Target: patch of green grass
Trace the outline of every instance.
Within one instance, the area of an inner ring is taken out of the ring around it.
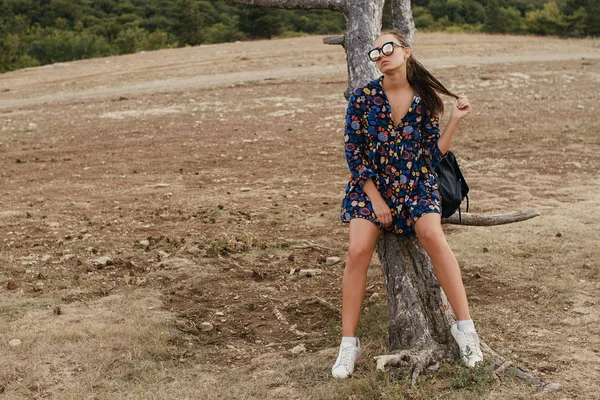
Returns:
[[[387,304],[374,304],[367,307],[363,310],[357,332],[357,336],[362,339],[376,339],[387,338],[388,332],[388,321],[389,321]]]
[[[485,364],[477,366],[473,368],[466,368],[461,359],[460,367],[455,375],[452,379],[452,387],[456,389],[471,388],[484,389],[496,381],[491,371],[489,366]]]

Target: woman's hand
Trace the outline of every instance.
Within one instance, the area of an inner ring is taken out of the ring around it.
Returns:
[[[471,112],[471,105],[465,94],[461,94],[458,99],[457,99],[451,112],[450,118],[458,119],[459,121]]]
[[[383,227],[387,227],[391,225],[392,221],[392,217],[390,208],[382,199],[381,201],[376,201],[372,202],[373,210],[380,222]]]

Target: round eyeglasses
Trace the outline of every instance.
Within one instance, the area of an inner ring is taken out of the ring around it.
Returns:
[[[402,48],[407,47],[391,41],[383,44],[383,46],[373,49],[368,52],[368,55],[371,61],[376,62],[381,58],[382,54],[386,56],[392,55],[394,51],[394,47],[400,47]]]

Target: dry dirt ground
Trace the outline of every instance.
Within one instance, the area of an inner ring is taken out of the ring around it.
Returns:
[[[371,356],[386,353],[387,314],[382,275],[375,256],[369,274],[367,295],[359,333],[365,350],[352,379],[339,382],[329,378],[340,334],[340,286],[347,246],[347,226],[338,222],[338,212],[348,174],[342,150],[346,76],[343,48],[323,45],[319,36],[292,39],[204,46],[61,64],[0,74],[0,313],[0,397],[8,399],[531,399],[537,390],[510,377],[495,382],[483,369],[471,371],[450,364],[422,378],[412,390],[402,369],[379,375]],[[498,227],[444,227],[460,263],[475,319],[482,337],[504,355],[545,380],[562,383],[563,391],[539,398],[600,399],[600,176],[600,92],[600,41],[481,35],[418,34],[415,55],[453,90],[468,93],[475,111],[462,123],[453,145],[471,188],[472,212],[493,214],[536,208],[542,216],[526,222]],[[322,270],[318,276],[302,277],[297,271],[308,268]],[[343,258],[333,266],[322,262],[329,255]],[[302,343],[307,351],[294,354],[290,351]]]

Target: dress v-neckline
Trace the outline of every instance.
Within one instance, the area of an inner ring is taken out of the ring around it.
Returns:
[[[398,127],[403,125],[405,119],[414,109],[413,105],[414,105],[417,95],[414,91],[411,102],[407,110],[400,120],[400,122],[396,123],[393,118],[393,110],[386,92],[382,85],[383,75],[379,80],[379,87],[380,85],[382,95],[389,110],[389,118],[391,121],[393,126],[397,129]]]

